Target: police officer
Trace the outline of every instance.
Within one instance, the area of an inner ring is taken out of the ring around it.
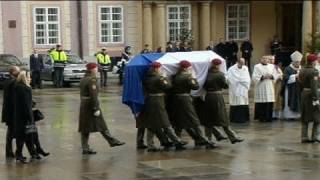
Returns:
[[[12,66],[9,70],[10,76],[4,83],[3,97],[2,116],[2,122],[6,124],[7,125],[6,144],[6,149],[5,154],[6,152],[6,158],[14,158],[15,156],[13,152],[12,143],[13,138],[14,140],[14,135],[13,135],[15,130],[14,125],[14,111],[15,107],[14,102],[14,90],[16,79],[20,72],[20,68],[16,66]]]
[[[87,67],[87,72],[84,78],[80,82],[80,94],[81,98],[79,127],[79,131],[81,134],[81,139],[83,154],[96,154],[96,152],[91,149],[88,144],[89,138],[90,133],[96,132],[100,132],[105,139],[109,144],[112,147],[124,145],[125,143],[120,141],[111,135],[109,130],[104,120],[100,107],[99,100],[98,101],[99,88],[97,85],[97,80],[96,76],[97,72],[97,63],[88,63],[86,67]]]
[[[301,119],[302,123],[301,136],[301,143],[307,143],[320,142],[318,135],[319,134],[318,129],[320,121],[320,108],[318,88],[319,84],[319,72],[315,68],[317,57],[314,53],[307,56],[307,63],[305,67],[301,70],[298,77],[301,85],[303,89],[301,97],[302,102],[301,105]],[[309,139],[308,134],[308,126],[310,122],[313,122],[313,126],[311,139]]]
[[[168,80],[168,79],[163,76],[160,71],[161,64],[157,62],[153,62],[143,82],[143,85],[146,97],[145,102],[145,106],[143,111],[143,115],[137,123],[138,128],[148,128],[147,135],[147,141],[148,151],[160,151],[154,144],[153,140],[154,134],[163,133],[175,143],[177,149],[184,149],[183,145],[187,143],[182,142],[178,136],[174,133],[169,120],[167,112],[165,108],[165,91],[171,87],[171,85]]]
[[[100,75],[100,83],[101,87],[106,87],[107,85],[107,80],[108,74],[107,74],[111,66],[111,62],[110,57],[107,53],[107,50],[104,46],[101,50],[101,52],[97,53],[96,57],[99,65]]]
[[[61,45],[56,45],[56,49],[50,51],[50,55],[52,58],[54,62],[54,82],[57,88],[58,87],[63,87],[64,76],[63,78],[63,76],[65,64],[67,63],[67,59],[68,59],[66,54]]]
[[[191,72],[191,62],[184,60],[180,62],[180,68],[178,72],[173,76],[172,81],[171,98],[167,100],[169,101],[168,106],[171,106],[167,109],[170,116],[170,119],[173,125],[178,131],[177,135],[179,136],[180,130],[185,129],[189,135],[193,138],[196,146],[200,146],[205,145],[209,148],[213,148],[217,147],[213,144],[210,144],[203,136],[201,131],[199,127],[200,125],[200,121],[197,115],[194,107],[192,103],[192,98],[190,95],[191,90],[195,90],[199,89],[199,85],[197,81],[193,76]]]

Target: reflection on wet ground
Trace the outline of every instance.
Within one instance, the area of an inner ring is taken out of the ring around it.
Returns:
[[[51,156],[42,160],[26,165],[17,164],[13,161],[6,161],[4,156],[5,133],[6,129],[3,124],[0,129],[0,180],[55,180],[59,179],[74,180],[129,180],[133,179],[158,180],[187,180],[196,179],[203,180],[207,179],[224,180],[251,180],[263,179],[284,180],[319,179],[320,173],[320,144],[300,144],[300,122],[278,121],[271,123],[261,123],[253,121],[247,124],[233,125],[235,130],[246,139],[244,143],[233,145],[226,141],[217,143],[221,146],[216,150],[193,149],[193,144],[189,137],[183,137],[190,142],[186,151],[164,151],[157,153],[151,153],[135,150],[135,138],[136,132],[135,123],[129,109],[121,103],[120,88],[115,85],[101,90],[101,102],[104,115],[112,133],[128,144],[122,147],[110,148],[99,134],[92,134],[90,141],[91,147],[99,152],[94,156],[82,156],[80,146],[80,137],[77,131],[78,124],[79,94],[77,87],[58,89],[51,88],[34,91],[34,98],[37,103],[37,107],[43,111],[46,116],[45,120],[39,123],[39,128],[41,141],[46,150],[51,151]]]

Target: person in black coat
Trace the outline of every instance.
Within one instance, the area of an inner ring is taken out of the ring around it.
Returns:
[[[235,64],[237,61],[237,54],[239,50],[237,42],[236,43],[233,39],[230,43],[231,53],[232,51],[231,60],[231,66]]]
[[[226,54],[227,56],[226,49],[226,44],[221,37],[219,40],[219,43],[215,46],[214,51],[219,55],[226,60],[227,60]]]
[[[209,45],[206,47],[206,50],[211,51],[209,50],[214,51],[214,45],[213,41],[210,41]]]
[[[281,43],[278,38],[278,36],[274,36],[274,38],[270,45],[270,50],[272,55],[276,55],[276,56],[280,53],[282,44]]]
[[[172,42],[168,41],[170,42],[167,42],[166,51],[167,52],[173,52],[173,47]]]
[[[21,71],[15,83],[14,94],[15,94],[14,103],[14,136],[16,139],[16,143],[17,147],[16,152],[16,158],[17,162],[26,163],[26,159],[22,153],[24,144],[26,144],[28,150],[31,155],[31,159],[41,159],[41,158],[33,147],[33,143],[32,134],[26,134],[26,126],[34,124],[33,114],[32,107],[32,90],[29,84],[31,80],[30,74],[25,71]]]
[[[31,55],[30,56],[30,70],[32,74],[31,73],[32,79],[31,85],[33,89],[34,88],[38,87],[40,89],[42,88],[41,77],[41,72],[44,68],[43,61],[42,59],[38,54],[36,50],[33,51],[35,52]]]
[[[3,97],[2,116],[2,123],[4,123],[7,125],[6,142],[6,158],[13,158],[15,157],[13,152],[12,141],[14,138],[13,132],[14,130],[13,122],[14,114],[14,87],[16,79],[20,72],[20,71],[19,67],[15,66],[11,66],[9,70],[10,76],[4,83]]]
[[[242,57],[244,58],[249,69],[250,71],[250,60],[252,55],[253,47],[252,43],[248,40],[244,41],[241,45],[240,49],[242,53]]]

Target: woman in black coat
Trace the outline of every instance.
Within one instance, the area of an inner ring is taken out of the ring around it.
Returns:
[[[26,134],[26,126],[29,125],[34,124],[32,108],[32,90],[30,86],[30,80],[31,82],[30,74],[25,71],[21,71],[18,77],[16,82],[14,91],[15,96],[14,101],[14,135],[16,138],[17,149],[16,150],[16,158],[17,162],[26,163],[26,159],[22,154],[24,143],[27,147],[32,159],[40,159],[40,157],[35,150],[33,146],[32,134]]]

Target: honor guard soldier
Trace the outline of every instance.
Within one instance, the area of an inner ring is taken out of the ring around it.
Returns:
[[[181,130],[185,129],[195,142],[195,146],[205,146],[208,148],[215,148],[216,146],[208,142],[203,136],[200,127],[200,121],[197,115],[194,107],[192,102],[192,98],[190,94],[191,90],[195,90],[199,89],[199,85],[195,77],[191,74],[192,66],[189,61],[184,60],[180,62],[180,68],[177,73],[173,76],[172,80],[172,84],[171,95],[168,99],[168,106],[169,106],[168,110],[170,119],[174,128],[177,130],[176,133],[181,138]]]
[[[63,77],[64,69],[64,68],[66,64],[68,59],[66,54],[61,45],[56,45],[56,49],[52,49],[54,50],[50,51],[50,55],[52,58],[54,62],[54,82],[55,86],[59,88],[59,87],[63,87],[64,75]]]
[[[221,126],[232,144],[244,141],[244,139],[237,137],[236,133],[231,129],[230,125],[230,121],[227,113],[223,96],[222,91],[224,89],[228,89],[228,84],[226,79],[224,73],[220,72],[219,68],[221,63],[222,63],[220,59],[213,59],[212,62],[212,66],[208,73],[207,78],[204,85],[204,88],[207,92],[205,99],[206,118],[203,124],[206,128],[214,131],[214,126]]]
[[[303,68],[301,70],[298,77],[302,88],[301,101],[302,101],[301,106],[301,119],[302,123],[301,136],[301,143],[309,143],[320,142],[318,136],[318,132],[320,113],[319,93],[318,92],[319,72],[315,68],[316,61],[318,56],[311,54],[307,57],[307,65]],[[313,126],[311,139],[309,139],[308,134],[308,126],[310,122],[313,122]]]
[[[144,89],[146,98],[145,99],[145,106],[143,112],[143,117],[138,119],[137,126],[139,128],[148,128],[147,137],[147,141],[148,151],[160,151],[154,144],[153,140],[154,134],[164,134],[173,141],[177,149],[181,150],[186,143],[182,142],[180,138],[176,136],[171,126],[167,112],[165,106],[165,91],[171,87],[171,83],[169,83],[168,79],[161,74],[160,70],[161,64],[158,62],[153,62],[150,69],[149,69],[143,82]]]
[[[108,72],[111,66],[111,62],[110,57],[107,53],[107,49],[102,47],[101,52],[97,53],[96,57],[99,65],[100,75],[100,83],[101,87],[106,87],[107,85],[107,80],[108,76],[107,72]]]
[[[98,97],[99,92],[99,88],[97,85],[97,80],[96,76],[97,72],[97,63],[88,63],[86,67],[87,67],[87,71],[85,77],[81,80],[80,85],[80,94],[81,98],[79,126],[79,131],[81,134],[81,139],[83,154],[95,154],[97,153],[90,148],[88,142],[90,133],[96,132],[100,132],[105,139],[109,144],[112,147],[124,145],[125,143],[120,141],[112,136],[104,120],[103,114],[102,114]]]

